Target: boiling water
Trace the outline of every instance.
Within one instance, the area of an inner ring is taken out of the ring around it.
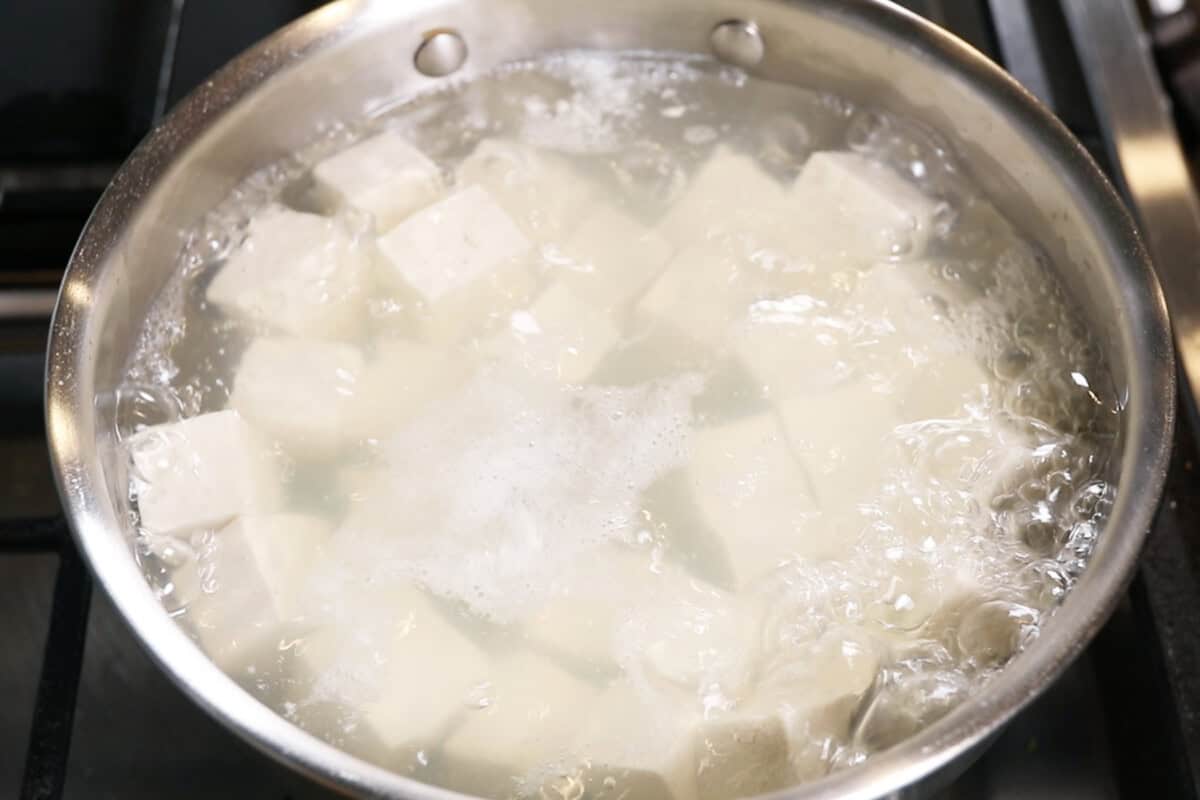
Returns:
[[[264,446],[270,487],[249,486],[240,515],[181,530],[150,526],[147,461],[134,463],[130,501],[142,511],[135,551],[164,602],[226,671],[284,715],[340,747],[424,781],[498,797],[729,797],[774,789],[855,764],[925,727],[969,696],[1028,643],[1086,565],[1114,491],[1103,479],[1118,423],[1117,403],[1096,346],[1039,255],[986,201],[936,132],[831,95],[756,81],[703,60],[571,54],[516,66],[328,132],[307,151],[251,177],[187,237],[178,273],[151,313],[117,399],[118,434],[132,448],[177,455],[182,429],[154,427],[235,407]],[[364,213],[329,200],[311,165],[383,129],[397,132],[438,165],[443,197],[479,177],[530,247],[449,314],[378,276],[389,268],[385,232]],[[222,267],[263,247],[249,221],[277,213],[275,204],[328,216],[342,259],[374,272],[353,319],[297,337],[211,300]],[[920,191],[929,214],[881,231],[856,208],[807,207],[786,193],[816,153],[852,152],[891,171],[867,173],[879,192]],[[225,439],[188,468],[205,469],[225,458]],[[250,356],[262,338],[282,345]],[[317,355],[329,339],[348,349]]]

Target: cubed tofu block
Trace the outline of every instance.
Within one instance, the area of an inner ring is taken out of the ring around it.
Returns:
[[[594,707],[597,690],[540,656],[525,652],[519,652],[495,664],[477,705],[444,741],[442,750],[453,789],[480,795],[495,795],[498,787],[513,786],[540,769],[561,761],[573,734],[580,722],[581,710]]]
[[[334,450],[348,439],[348,426],[365,360],[357,348],[343,344],[293,338],[263,338],[253,341],[242,357],[230,398],[229,405],[252,424],[271,435],[297,454],[324,454]]]
[[[436,341],[453,340],[470,328],[485,323],[489,316],[505,313],[532,293],[534,282],[528,259],[531,243],[499,205],[479,185],[472,185],[414,214],[378,240],[383,278],[390,284],[413,295],[421,308],[419,315],[428,337]]]
[[[460,715],[473,713],[489,681],[492,665],[486,654],[449,621],[422,590],[410,583],[401,583],[371,597],[383,606],[368,612],[394,620],[380,640],[367,637],[353,625],[330,626],[306,638],[299,651],[302,675],[314,686],[318,696],[331,697],[357,710],[358,723],[366,728],[361,737],[379,760],[391,763],[421,749],[434,748]]]
[[[1036,462],[1035,454],[1038,444],[1032,437],[994,418],[943,420],[924,424],[910,436],[903,437],[902,443],[910,461],[917,469],[920,478],[936,487],[970,492],[983,509],[988,509],[992,500],[1020,479],[1022,473],[1032,469]]]
[[[735,797],[746,797],[788,787],[796,780],[789,761],[790,753],[786,729],[777,713],[760,713],[732,712],[701,721],[694,734],[695,783],[699,800],[724,800]]]
[[[817,507],[827,514],[837,514],[850,510],[858,500],[875,492],[884,469],[891,463],[891,439],[899,422],[893,398],[862,381],[853,381],[823,392],[796,393],[779,404],[778,409],[788,439],[804,467],[804,472],[814,492]]]
[[[659,231],[668,241],[680,248],[691,246],[701,241],[729,234],[749,235],[774,239],[788,219],[788,192],[780,183],[767,173],[749,156],[737,153],[724,146],[719,146],[692,177],[683,195],[659,223]]]
[[[376,231],[382,233],[395,226],[405,217],[434,201],[442,193],[444,186],[440,171],[434,163],[396,132],[386,131],[363,140],[317,164],[312,171],[318,196],[330,202],[355,208],[372,216]]]
[[[924,248],[931,229],[936,203],[886,165],[854,153],[825,151],[813,154],[805,164],[792,190],[791,204],[797,222],[793,240],[798,253],[826,268],[865,267],[876,261],[898,255],[918,256]]]
[[[272,509],[280,494],[278,469],[269,450],[237,412],[226,410],[202,415],[179,422],[154,426],[138,433],[128,442],[134,471],[132,479],[141,525],[153,533],[174,534],[223,525],[239,514]]]
[[[553,242],[564,243],[572,228],[594,201],[594,187],[580,175],[558,154],[510,140],[488,139],[479,143],[458,168],[455,181],[460,188],[478,185],[484,188],[508,214],[529,239],[539,246]]]
[[[923,263],[911,264],[878,264],[862,275],[847,307],[861,322],[862,328],[854,349],[867,370],[887,380],[896,391],[896,406],[899,419],[904,422],[966,416],[969,406],[983,402],[989,393],[990,375],[971,351],[971,343],[962,340],[947,318],[947,305]]]
[[[845,740],[859,706],[875,681],[881,665],[881,647],[873,635],[864,629],[847,626],[831,629],[815,641],[793,645],[786,651],[772,654],[773,669],[763,677],[754,697],[742,709],[745,713],[777,718],[786,730],[792,781],[810,780],[825,774],[829,768],[830,744]]]
[[[597,205],[566,242],[558,257],[551,260],[557,274],[564,283],[594,307],[608,311],[624,311],[637,298],[662,270],[673,253],[674,247],[659,234],[607,205]]]
[[[620,628],[617,635],[619,663],[636,682],[670,697],[683,696],[701,700],[704,708],[730,708],[746,695],[752,685],[758,650],[758,624],[750,610],[733,596],[698,580],[682,580],[658,595]]]
[[[674,571],[666,571],[652,563],[650,554],[643,551],[614,546],[597,549],[560,576],[549,600],[522,622],[522,636],[532,647],[553,656],[564,663],[602,672],[615,671],[618,654],[617,637],[620,627],[656,595],[666,591],[666,585],[681,580]]]
[[[377,340],[374,353],[364,366],[348,413],[347,432],[357,439],[381,439],[395,431],[424,411],[439,398],[447,395],[464,382],[470,373],[470,364],[443,349],[404,339]]]
[[[738,586],[746,586],[791,557],[811,555],[828,549],[819,540],[821,526],[814,519],[817,515],[805,471],[789,446],[788,440],[773,414],[765,413],[716,427],[699,429],[694,433],[687,472],[692,496],[706,522],[721,537]]]
[[[586,295],[579,294],[563,283],[557,283],[541,293],[531,307],[512,313],[508,326],[484,345],[485,352],[519,364],[538,376],[572,384],[583,382],[619,340],[622,333],[606,314],[589,303]]]
[[[849,349],[844,325],[827,315],[825,304],[807,295],[796,295],[774,300],[760,300],[751,305],[748,320],[734,333],[734,352],[754,380],[760,393],[780,403],[796,392],[826,390],[846,381],[854,373],[854,363]]]
[[[754,290],[745,275],[746,265],[723,249],[695,244],[679,251],[638,302],[635,314],[645,324],[679,334],[701,345],[715,348],[724,342],[732,325],[743,321],[754,298]]]
[[[897,402],[898,417],[905,422],[939,419],[957,419],[972,416],[971,408],[983,405],[989,393],[991,378],[979,360],[969,353],[945,353],[935,352],[923,368],[915,369],[902,386]]]
[[[257,656],[268,656],[275,651],[286,626],[300,614],[299,600],[305,580],[332,527],[328,521],[308,515],[292,513],[242,515],[217,532],[208,548],[198,555],[198,563],[186,565],[181,570],[195,570],[205,575],[205,590],[188,607],[185,618],[208,656],[226,671],[237,672]]]
[[[251,220],[245,241],[231,254],[207,288],[206,299],[233,316],[289,334],[314,338],[347,339],[356,337],[364,328],[365,289],[370,261],[366,245],[350,235],[337,220],[272,206]]]
[[[861,273],[846,303],[846,311],[858,321],[857,347],[885,362],[894,362],[897,367],[922,365],[930,359],[932,353],[954,353],[961,349],[947,318],[947,311],[951,307],[941,292],[941,288],[930,279],[925,262],[911,263],[879,263]]]
[[[598,800],[688,800],[696,795],[694,747],[695,730],[700,721],[700,714],[681,705],[664,705],[646,697],[627,681],[618,681],[604,690],[586,713],[580,715],[580,724],[571,742],[570,757],[561,779],[567,784],[582,785],[586,797]],[[547,794],[553,798],[556,784],[552,779]]]

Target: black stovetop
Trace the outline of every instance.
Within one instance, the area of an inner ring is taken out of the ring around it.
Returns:
[[[102,592],[93,592],[65,531],[50,475],[41,418],[41,366],[47,322],[43,309],[88,212],[115,168],[163,110],[230,57],[271,30],[319,4],[313,0],[94,0],[45,0],[0,8],[0,60],[20,69],[0,69],[0,700],[0,798],[323,797],[329,793],[256,752],[205,715],[150,662]],[[1196,798],[1200,784],[1200,502],[1197,453],[1183,414],[1166,495],[1138,577],[1115,615],[1085,654],[1046,694],[1008,726],[982,758],[942,794],[946,798]],[[1058,0],[908,0],[903,4],[945,25],[1008,67],[1057,112],[1103,163],[1103,122],[1095,118]],[[1176,95],[1185,139],[1192,142],[1190,112],[1200,109],[1200,92],[1191,92],[1189,66],[1200,42],[1190,2],[1166,19],[1145,18],[1158,48],[1166,82]]]

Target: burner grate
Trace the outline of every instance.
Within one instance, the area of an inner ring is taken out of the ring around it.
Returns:
[[[20,793],[21,800],[56,800],[62,796],[65,785],[78,688],[81,676],[91,597],[91,577],[74,545],[64,517],[0,521],[0,553],[21,552],[56,553],[59,561],[54,587],[49,627],[44,648]]]

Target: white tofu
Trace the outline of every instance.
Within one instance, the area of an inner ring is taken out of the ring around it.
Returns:
[[[200,554],[198,563],[184,566],[183,570],[197,570],[205,576],[206,589],[188,607],[186,618],[209,657],[226,671],[238,672],[257,656],[268,656],[275,651],[287,625],[295,621],[300,612],[299,600],[305,580],[318,554],[318,550],[331,531],[331,523],[320,518],[296,513],[242,515],[217,532],[208,549]]]
[[[970,409],[983,404],[989,393],[991,378],[979,360],[967,353],[934,353],[923,369],[915,370],[903,383],[897,402],[899,418],[905,422],[939,419],[956,419],[971,416]]]
[[[542,657],[526,652],[519,652],[495,664],[478,704],[443,742],[442,751],[455,790],[481,795],[492,795],[499,786],[511,786],[513,781],[561,760],[573,734],[580,724],[581,709],[592,708],[598,691]]]
[[[289,334],[314,338],[351,339],[364,329],[365,289],[370,259],[366,245],[357,241],[335,220],[278,207],[268,208],[251,220],[245,240],[229,257],[208,286],[205,298],[228,314]]]
[[[618,681],[604,690],[593,705],[580,714],[580,722],[570,746],[574,769],[568,771],[567,780],[576,785],[582,783],[586,797],[609,800],[660,800],[667,798],[686,800],[695,796],[694,753],[695,726],[700,723],[700,715],[679,705],[664,705],[647,698],[627,681]],[[558,796],[550,790],[543,795]]]
[[[551,242],[563,243],[574,226],[594,200],[594,188],[558,154],[509,140],[489,139],[481,142],[457,169],[456,182],[459,188],[478,185],[484,188],[508,214],[529,239],[539,246]]]
[[[294,452],[307,455],[328,453],[344,443],[364,360],[358,348],[343,344],[293,338],[262,338],[253,341],[242,357],[229,401],[230,406],[252,424],[278,440]]]
[[[1035,453],[1038,443],[1026,433],[1015,429],[998,419],[982,419],[939,421],[922,425],[920,434],[905,442],[911,463],[918,469],[921,478],[937,489],[951,489],[951,494],[936,492],[932,496],[958,497],[960,492],[969,492],[982,509],[988,509],[993,498],[1019,479],[1023,471],[1031,469],[1035,463]]]
[[[649,553],[613,546],[600,548],[589,554],[560,577],[550,599],[522,621],[522,637],[533,647],[567,663],[607,672],[615,669],[617,657],[617,635],[622,625],[669,582],[675,583],[679,578],[672,572],[655,571]]]
[[[667,591],[658,595],[618,630],[619,663],[635,681],[670,696],[701,697],[706,708],[730,708],[745,696],[751,686],[758,652],[758,625],[746,606],[727,593],[694,579],[677,582]]]
[[[478,710],[479,697],[484,696],[493,665],[484,652],[440,615],[423,596],[415,596],[409,607],[396,609],[398,630],[385,669],[384,692],[362,708],[362,720],[389,753],[411,751],[434,746],[457,716]]]
[[[760,300],[751,305],[749,319],[734,333],[734,352],[754,379],[758,389],[764,395],[780,403],[796,392],[826,390],[846,381],[855,371],[844,327],[826,315],[824,303],[807,295],[794,295],[776,300]]]
[[[665,327],[667,331],[680,334],[701,345],[717,348],[727,337],[730,326],[743,320],[754,297],[754,290],[746,279],[744,263],[720,248],[694,244],[679,251],[638,302],[635,310],[636,316],[646,324]]]
[[[394,620],[380,641],[364,637],[364,629],[351,625],[332,625],[307,638],[299,650],[302,674],[313,683],[320,695],[334,697],[358,711],[359,725],[366,728],[362,738],[385,759],[436,746],[460,715],[473,713],[493,667],[486,653],[449,622],[421,589],[404,581],[372,599],[383,606],[372,611]]]
[[[138,433],[129,442],[134,475],[133,482],[141,525],[148,530],[160,534],[176,534],[223,525],[239,514],[272,509],[279,499],[279,470],[269,450],[237,412],[226,410],[202,415],[174,423],[153,426]]]
[[[904,422],[968,416],[969,406],[983,402],[988,395],[991,379],[986,369],[970,351],[971,344],[961,339],[946,317],[946,303],[927,271],[927,264],[878,264],[862,275],[849,301],[849,310],[863,321],[864,329],[855,347],[868,370],[887,379],[897,392],[896,406],[900,421]]]
[[[424,411],[437,399],[447,395],[464,382],[469,374],[471,365],[442,349],[405,339],[391,339],[376,341],[375,352],[362,370],[346,421],[347,432],[357,439],[381,439],[395,431]]]
[[[733,797],[746,797],[788,787],[796,780],[789,761],[790,753],[786,730],[778,714],[735,712],[719,715],[701,722],[694,733],[696,797],[700,800],[726,800]]]
[[[814,153],[805,164],[793,187],[791,201],[797,224],[793,237],[797,252],[816,265],[829,269],[863,267],[895,255],[916,256],[923,250],[931,229],[936,203],[887,166],[855,153],[824,151]]]
[[[724,146],[718,146],[692,177],[683,195],[661,220],[659,230],[666,239],[681,248],[726,234],[739,234],[774,238],[788,219],[788,193],[784,186],[763,170],[751,156],[739,154]]]
[[[330,202],[355,208],[372,216],[376,231],[382,233],[393,227],[409,214],[431,203],[441,195],[444,185],[440,171],[433,162],[395,131],[384,131],[361,141],[317,164],[312,171],[318,196]]]
[[[793,449],[798,455],[814,494],[817,507],[826,514],[836,514],[850,510],[857,500],[874,492],[885,468],[894,461],[891,438],[899,421],[892,396],[876,391],[864,381],[853,381],[823,392],[796,393],[779,404],[778,409],[784,429]]]
[[[808,480],[774,414],[762,414],[711,428],[694,431],[687,473],[692,496],[704,520],[721,538],[738,586],[751,585],[755,580],[790,557],[807,552],[821,526],[813,524],[816,510],[810,493]]]
[[[530,241],[482,187],[472,185],[418,212],[378,239],[383,279],[393,286],[411,293],[421,307],[420,317],[427,334],[435,341],[451,340],[494,315],[508,310],[532,293],[534,282],[529,263]]]
[[[512,313],[508,326],[483,346],[486,352],[520,364],[535,375],[571,384],[582,383],[619,340],[622,334],[609,317],[563,283],[557,283],[540,294],[531,307]]]
[[[961,352],[962,348],[946,317],[946,310],[950,307],[941,293],[941,288],[931,279],[925,262],[910,263],[878,263],[862,273],[846,304],[846,309],[859,323],[857,347],[869,356],[896,369],[924,365],[937,355]]]
[[[845,626],[831,629],[814,642],[794,645],[786,650],[772,654],[773,669],[763,677],[754,697],[742,710],[746,713],[778,718],[787,733],[791,772],[790,780],[797,781],[815,779],[828,771],[829,740],[844,740],[860,703],[875,681],[882,663],[881,647],[872,634],[862,629]]]
[[[608,311],[624,311],[663,269],[673,253],[674,247],[659,234],[607,205],[597,205],[565,243],[558,258],[551,260],[556,273],[565,284],[595,307]]]

